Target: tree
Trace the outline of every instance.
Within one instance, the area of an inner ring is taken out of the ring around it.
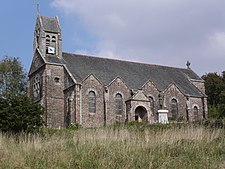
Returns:
[[[225,83],[225,71],[223,71],[222,74],[222,78]]]
[[[22,131],[27,132],[33,132],[39,129],[39,127],[43,125],[42,114],[43,116],[43,108],[38,104],[31,101],[26,95],[26,83],[27,81],[26,74],[24,71],[18,58],[12,58],[6,57],[0,61],[0,130],[4,132],[8,132],[17,133]]]
[[[220,76],[216,73],[209,73],[207,74],[202,77],[205,81],[206,95],[207,93],[208,99],[208,103],[211,105],[217,106],[220,102],[220,95],[224,89],[225,92],[225,84],[222,77]]]
[[[26,75],[21,64],[21,63],[18,58],[11,58],[6,56],[3,60],[0,61],[0,98],[7,98],[15,96],[23,95],[25,93],[26,81],[27,83]]]
[[[42,127],[43,123],[42,116],[44,112],[43,108],[38,104],[32,102],[28,97],[24,96],[14,96],[9,99],[1,98],[0,99],[0,108],[1,106],[0,113],[0,130],[4,132],[7,132],[18,133],[22,131],[25,132],[34,132],[38,130],[41,125]]]
[[[202,77],[205,81],[206,94],[208,95],[209,112],[209,116],[213,118],[224,118],[225,116],[225,71],[223,71],[221,76],[216,73],[209,73],[205,75]]]

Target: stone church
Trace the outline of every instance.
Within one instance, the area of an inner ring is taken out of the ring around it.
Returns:
[[[33,59],[29,73],[29,78],[28,95],[36,102],[40,103],[45,109],[44,119],[47,127],[54,128],[64,127],[76,123],[86,127],[95,127],[113,124],[116,122],[128,122],[137,120],[148,123],[158,123],[158,110],[168,110],[168,116],[169,120],[173,120],[194,121],[200,119],[206,118],[208,113],[207,108],[207,97],[205,94],[205,88],[204,81],[190,68],[180,68],[156,65],[140,63],[82,55],[64,52],[62,50],[62,36],[60,24],[57,17],[52,18],[38,15],[34,33]]]

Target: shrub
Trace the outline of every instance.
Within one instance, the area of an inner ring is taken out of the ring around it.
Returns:
[[[42,107],[38,104],[31,101],[28,97],[24,96],[14,96],[16,97],[7,98],[9,99],[0,98],[0,105],[1,109],[0,110],[0,130],[4,132],[10,132],[14,133],[25,132],[36,132],[43,124],[42,116],[44,111]]]

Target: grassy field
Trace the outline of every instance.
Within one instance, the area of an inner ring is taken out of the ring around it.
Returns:
[[[167,125],[161,126],[155,125],[147,126],[135,125],[133,126],[116,126],[94,129],[65,130],[46,130],[38,135],[32,135],[20,136],[16,139],[11,136],[0,135],[0,168],[33,169],[45,169],[72,168],[91,169],[95,168],[106,169],[117,169],[142,168],[140,169],[151,168],[170,169],[197,168],[201,169],[205,168],[214,169],[225,168],[225,129],[219,129],[206,128],[202,126],[184,125]]]

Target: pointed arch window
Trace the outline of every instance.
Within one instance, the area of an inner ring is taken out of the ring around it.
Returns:
[[[41,84],[40,80],[40,76],[38,75],[37,74],[34,78],[33,83],[33,95],[35,98],[39,96],[40,92]]]
[[[171,111],[172,117],[174,120],[177,119],[178,113],[178,103],[176,99],[172,99],[171,102]]]
[[[52,43],[51,46],[55,48],[56,48],[56,37],[54,36],[52,36],[51,43]]]
[[[48,35],[46,35],[46,47],[49,47],[50,45],[50,36]]]
[[[149,96],[150,106],[151,111],[154,115],[154,100],[152,96]]]
[[[198,120],[198,107],[196,106],[195,105],[193,109],[194,115],[194,120]]]
[[[89,104],[89,113],[95,113],[96,111],[96,95],[94,91],[90,91],[88,96]]]
[[[118,93],[117,93],[115,97],[115,113],[119,115],[121,115],[123,111],[123,104],[122,95]]]
[[[46,53],[48,53],[48,48],[50,45],[50,36],[48,35],[46,35]]]

